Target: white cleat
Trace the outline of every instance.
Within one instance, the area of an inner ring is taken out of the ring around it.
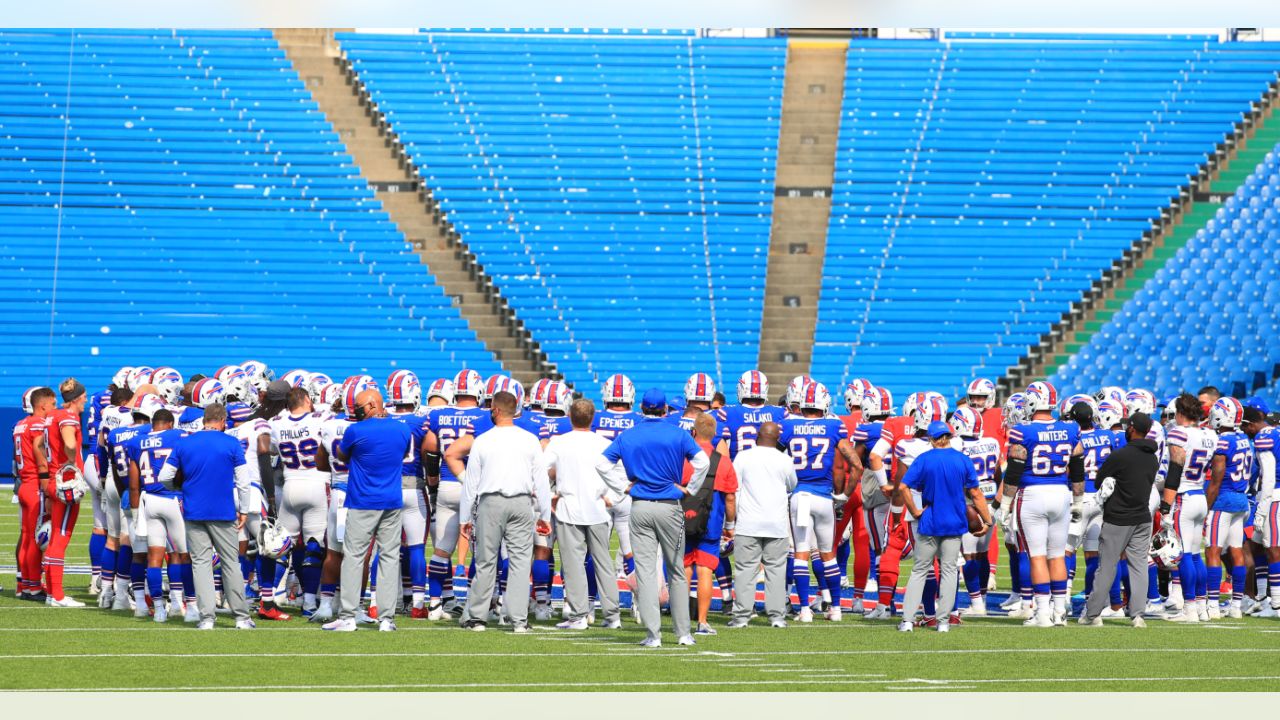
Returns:
[[[81,608],[85,607],[85,603],[79,601],[66,594],[61,600],[55,599],[50,596],[46,599],[46,605],[51,607],[66,608]]]
[[[537,621],[549,621],[553,619],[553,611],[550,605],[545,603],[536,603],[534,610],[534,619]]]
[[[431,607],[428,611],[427,619],[430,621],[438,621],[446,619],[448,615],[442,604],[437,603]]]
[[[616,619],[609,620],[604,623],[602,627],[605,629],[620,629],[622,626],[622,622],[620,618],[614,618]]]
[[[943,620],[938,622],[936,630],[941,633],[948,633],[949,631],[950,625],[949,621]]]
[[[1149,601],[1145,609],[1143,614],[1148,617],[1162,617],[1165,613],[1165,604],[1161,601]]]
[[[867,612],[862,598],[856,598],[853,602],[852,606],[849,612],[854,615],[865,615]]]
[[[1141,616],[1136,616],[1132,619],[1131,624],[1133,628],[1146,628],[1147,626],[1145,619]]]
[[[1101,618],[1113,618],[1124,617],[1127,613],[1122,609],[1118,610],[1107,606],[1109,607],[1104,608],[1100,615]]]
[[[1023,604],[1014,609],[1009,611],[1008,617],[1012,619],[1021,619],[1026,620],[1031,619],[1035,616],[1035,611],[1032,605]]]
[[[197,604],[193,602],[189,602],[186,607],[184,617],[184,623],[196,623],[200,621],[201,617],[199,609]]]
[[[588,624],[585,617],[565,620],[554,626],[558,629],[565,630],[584,630],[588,629]]]
[[[1185,608],[1182,611],[1165,616],[1165,621],[1180,623],[1199,623],[1198,615],[1192,610]]]
[[[897,627],[898,632],[912,632],[914,628],[914,623],[908,620],[902,620]]]
[[[1041,612],[1033,611],[1032,615],[1024,621],[1023,625],[1027,627],[1049,628],[1054,626],[1054,619],[1050,612]]]
[[[657,638],[646,638],[638,644],[642,647],[651,649],[662,648],[661,640]]]
[[[692,635],[684,635],[677,640],[677,644],[681,646],[694,646],[696,643]]]
[[[197,630],[205,631],[210,630],[214,630],[215,624],[213,620],[201,620],[196,627]]]
[[[109,587],[98,595],[97,602],[98,607],[102,609],[110,609],[114,603],[115,599],[114,588]]]
[[[833,605],[826,613],[826,618],[828,621],[836,623],[841,622],[842,618],[842,608]]]
[[[1280,608],[1277,608],[1269,602],[1264,602],[1261,609],[1256,613],[1255,617],[1264,618],[1273,618],[1280,617]]]
[[[163,623],[167,622],[168,616],[168,610],[165,602],[161,601],[156,603],[153,616],[152,618],[155,623]]]
[[[366,611],[362,609],[356,612],[354,620],[356,624],[374,624],[378,621]]]
[[[1198,619],[1201,622],[1207,622],[1214,619],[1204,604],[1198,604],[1195,611]],[[1218,614],[1220,618],[1220,612]]]
[[[1089,627],[1102,627],[1104,623],[1101,616],[1090,618],[1086,615],[1082,614],[1077,621],[1079,625]]]
[[[317,609],[308,619],[309,622],[318,623],[326,623],[334,619],[336,615],[333,610],[332,603],[328,601],[321,601]]]
[[[1241,619],[1243,616],[1242,608],[1238,606],[1232,606],[1228,608],[1226,613],[1226,617],[1233,619]]]
[[[1067,617],[1066,613],[1053,610],[1051,613],[1051,618],[1053,626],[1058,627],[1062,627],[1066,626]]]
[[[813,612],[811,607],[805,606],[797,614],[796,621],[800,623],[813,623]]]
[[[771,620],[771,628],[785,629],[789,626],[786,621],[781,619]]]
[[[322,629],[326,631],[339,632],[355,632],[357,629],[357,624],[353,619],[347,618],[340,618],[323,625]]]
[[[891,613],[888,606],[877,604],[875,608],[864,615],[865,619],[870,620],[879,620],[891,618]]]
[[[1022,602],[1020,594],[1012,593],[1001,603],[1000,608],[1007,611],[1011,611],[1019,606]]]
[[[1222,618],[1223,614],[1221,608],[1217,602],[1211,602],[1206,607],[1205,612],[1208,620],[1217,620]]]
[[[972,601],[970,606],[960,611],[961,617],[983,617],[988,615],[984,598],[979,598]]]
[[[110,609],[113,611],[127,611],[131,610],[128,596],[116,594],[111,604]]]
[[[236,621],[235,628],[237,630],[252,630],[256,629],[256,624],[252,619],[244,618]]]
[[[378,628],[379,632],[395,632],[397,629],[393,619],[391,617],[380,619]]]
[[[100,575],[94,575],[91,580],[88,591],[90,595],[97,597],[102,590],[101,579]]]

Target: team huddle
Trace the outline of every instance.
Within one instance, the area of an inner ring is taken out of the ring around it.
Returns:
[[[663,409],[637,406],[636,389],[624,374],[606,379],[589,430],[609,442],[658,415],[693,435],[712,457],[703,509],[686,513],[685,567],[692,568],[690,605],[699,635],[715,634],[708,617],[714,599],[727,609],[738,592],[754,600],[758,577],[733,576],[738,483],[732,461],[761,442],[781,451],[794,469],[785,578],[789,620],[841,622],[847,612],[912,627],[946,628],[988,613],[1001,549],[1012,581],[1000,610],[1032,627],[1063,626],[1071,615],[1078,555],[1084,554],[1084,594],[1093,593],[1096,577],[1114,577],[1102,617],[1125,617],[1134,557],[1100,573],[1103,508],[1117,481],[1100,473],[1108,457],[1135,438],[1153,442],[1158,468],[1146,511],[1155,531],[1146,562],[1145,608],[1129,619],[1140,627],[1144,616],[1182,622],[1280,614],[1280,510],[1275,459],[1276,433],[1262,401],[1221,396],[1212,388],[1157,401],[1150,391],[1110,387],[1061,399],[1052,384],[1037,381],[998,405],[992,381],[975,379],[954,409],[940,392],[908,394],[899,411],[889,390],[857,378],[844,389],[842,415],[822,382],[797,376],[775,400],[763,372],[749,370],[738,380],[736,403],[728,404],[709,375],[697,372]],[[345,431],[368,412],[356,399],[371,390],[383,394],[387,415],[409,426],[414,444],[402,467],[401,599],[393,609],[374,604],[378,555],[367,556],[359,623],[397,615],[428,621],[456,621],[464,614],[453,581],[471,575],[464,447],[494,427],[489,405],[500,392],[516,396],[515,424],[554,455],[556,438],[574,430],[572,389],[562,381],[541,379],[528,391],[510,377],[465,371],[423,385],[413,371],[396,370],[382,386],[366,374],[335,382],[325,374],[294,370],[278,378],[263,362],[250,361],[186,379],[173,367],[122,367],[105,390],[91,394],[75,379],[24,393],[25,417],[14,426],[16,500],[20,507],[17,597],[59,607],[83,607],[63,586],[64,562],[83,504],[90,505],[91,591],[100,607],[166,623],[172,615],[200,623],[181,493],[174,487],[172,454],[186,435],[213,428],[238,440],[250,480],[250,507],[239,530],[239,558],[217,557],[214,566],[238,563],[259,620],[288,621],[295,615],[326,624],[336,617],[346,518],[347,468],[338,449]],[[943,440],[971,460],[983,508],[971,514],[956,573],[933,564],[926,575],[920,616],[904,617],[895,598],[903,561],[913,557],[918,531],[912,511],[924,499],[904,482],[910,466]],[[598,577],[591,556],[582,558],[590,607],[600,607],[601,581],[636,585],[627,493],[607,493],[607,533],[616,537],[617,578]],[[530,576],[531,621],[552,622],[557,533],[540,531],[534,538]],[[505,622],[507,565],[503,562],[487,621]],[[595,622],[595,611],[559,624],[578,630]],[[960,582],[965,607],[952,611],[950,599]],[[1102,622],[1079,613],[1082,625]],[[663,602],[685,601],[674,591]]]

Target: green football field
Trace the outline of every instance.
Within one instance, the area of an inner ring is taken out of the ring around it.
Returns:
[[[848,614],[838,626],[821,620],[780,630],[762,624],[739,630],[723,629],[724,616],[712,614],[720,635],[700,638],[695,648],[678,647],[669,631],[660,650],[638,648],[643,632],[629,619],[621,630],[558,631],[548,625],[520,637],[501,627],[475,634],[450,624],[398,618],[400,630],[392,635],[365,629],[349,634],[329,634],[302,620],[261,624],[255,632],[234,631],[230,618],[222,617],[215,632],[198,632],[176,619],[164,625],[98,609],[57,609],[14,600],[12,571],[0,575],[0,690],[382,690],[693,691],[704,690],[903,691],[1273,691],[1280,686],[1280,621],[1259,619],[1225,620],[1190,627],[1154,620],[1142,631],[1120,621],[1103,628],[1024,629],[1019,621],[997,618],[970,620],[947,635],[922,630],[900,635],[892,621],[869,622]],[[16,539],[16,509],[6,503],[0,511],[0,543]],[[88,602],[86,575],[67,575],[74,595]],[[87,563],[83,539],[76,540],[68,564]]]

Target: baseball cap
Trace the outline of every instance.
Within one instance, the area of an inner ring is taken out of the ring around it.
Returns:
[[[266,391],[266,400],[269,402],[281,402],[285,401],[292,386],[288,382],[281,380],[275,380],[268,384]]]
[[[930,423],[927,429],[928,436],[932,439],[937,439],[942,437],[951,435],[952,431],[948,424],[943,421],[935,421]]]
[[[1141,435],[1145,436],[1150,432],[1153,423],[1150,417],[1144,413],[1135,413],[1129,419],[1130,426],[1137,430]]]
[[[641,405],[642,410],[651,410],[664,408],[667,404],[666,396],[663,390],[659,388],[650,388],[643,394]]]
[[[1270,413],[1269,405],[1264,398],[1257,396],[1250,396],[1244,400],[1242,404],[1246,407],[1252,407],[1258,410],[1265,415]]]

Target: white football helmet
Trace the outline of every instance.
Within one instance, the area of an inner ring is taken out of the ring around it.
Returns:
[[[50,519],[45,519],[37,529],[35,537],[36,541],[42,552],[47,551],[52,535],[52,527]]]
[[[454,400],[454,386],[452,380],[445,378],[437,378],[428,389],[427,396],[428,401],[434,397],[438,397],[444,400],[447,405],[451,405]]]
[[[1175,528],[1162,528],[1152,536],[1151,557],[1159,566],[1165,569],[1171,569],[1176,567],[1183,553],[1182,544]]]
[[[608,377],[602,387],[602,401],[606,404],[619,404],[634,405],[636,392],[634,384],[625,374],[615,374]],[[532,404],[536,407],[538,402],[545,402],[546,388],[543,386],[543,398],[536,397],[539,386],[535,385],[535,396]]]
[[[955,434],[960,437],[968,438],[979,437],[982,433],[982,415],[978,410],[968,406],[964,406],[957,409],[952,415],[949,424]]]
[[[541,410],[545,404],[549,385],[554,381],[548,378],[541,378],[534,383],[526,397],[527,407],[536,410]],[[608,383],[618,376],[612,376],[606,383],[606,390]]]
[[[1162,419],[1167,422],[1175,422],[1177,413],[1176,405],[1177,395],[1175,395],[1170,397],[1165,405],[1163,412]]]
[[[347,378],[343,384],[342,394],[344,408],[347,414],[354,415],[358,395],[367,390],[379,390],[378,386],[375,380],[370,375],[354,375]]]
[[[258,406],[260,398],[258,389],[254,386],[246,372],[238,365],[224,365],[217,370],[214,376],[223,386],[227,400],[234,399],[254,408]]]
[[[294,369],[284,374],[280,379],[293,387],[305,387],[311,373],[303,369]]]
[[[309,395],[312,397],[313,404],[318,406],[323,404],[323,396],[322,392],[324,387],[333,384],[332,378],[325,373],[317,372],[312,372],[309,376],[305,385]]]
[[[1095,426],[1101,429],[1111,430],[1115,425],[1120,423],[1124,416],[1123,411],[1113,402],[1109,400],[1105,400],[1096,404],[1094,415]]]
[[[57,499],[65,504],[70,505],[78,503],[85,494],[89,492],[89,487],[80,469],[75,464],[69,463],[58,469],[55,475],[55,490]]]
[[[995,395],[996,388],[994,384],[991,380],[984,378],[977,378],[970,383],[967,389],[967,394],[970,405],[982,409],[990,407]],[[980,404],[974,400],[977,398],[983,398]]]
[[[554,381],[548,386],[547,393],[547,398],[544,405],[544,410],[549,411],[559,411],[567,416],[571,405],[573,401],[572,391],[562,381]]]
[[[905,398],[902,410],[904,416],[911,417],[915,414],[924,398],[925,393],[919,392],[912,392]]]
[[[1028,416],[1026,409],[1026,394],[1019,392],[1011,394],[1002,407],[1002,419],[1004,427],[1007,429],[1025,422]]]
[[[942,394],[935,391],[927,391],[923,393],[923,398],[919,401],[921,406],[926,402],[932,400],[938,400],[942,405],[944,417],[949,410],[949,404],[946,398]]]
[[[813,379],[806,375],[800,375],[792,379],[788,386],[786,393],[786,402],[788,406],[798,405],[806,387]]]
[[[455,391],[455,397],[471,397],[478,402],[484,399],[484,381],[477,371],[466,369],[457,373],[453,380]]]
[[[1243,420],[1243,406],[1238,399],[1230,396],[1224,396],[1216,400],[1210,411],[1210,425],[1215,431],[1224,430],[1233,430],[1239,428]]]
[[[823,383],[811,380],[805,387],[798,402],[801,410],[819,411],[825,414],[829,411],[831,401],[830,394]]]
[[[203,408],[216,403],[224,403],[226,398],[225,389],[221,382],[213,378],[204,378],[196,383],[192,389],[192,401],[195,406]]]
[[[263,362],[255,360],[249,360],[240,364],[250,382],[260,393],[265,391],[268,384],[275,379],[274,371]]]
[[[485,391],[484,401],[490,401],[499,392],[508,392],[514,395],[518,406],[523,406],[524,390],[522,385],[517,381],[507,376],[495,374],[488,379],[485,386]],[[548,400],[550,397],[550,389],[548,389]]]
[[[421,387],[420,382],[416,374],[409,370],[396,370],[389,377],[387,381],[387,393],[390,404],[394,406],[409,406],[416,409],[421,404]]]
[[[341,400],[343,386],[337,383],[331,383],[322,387],[320,391],[320,398],[317,404],[325,409],[330,410],[334,409],[334,405]]]
[[[1058,392],[1052,384],[1046,381],[1038,381],[1030,384],[1025,391],[1026,398],[1025,403],[1030,413],[1045,411],[1051,412],[1055,410],[1058,403]]]
[[[158,410],[167,409],[166,405],[162,399],[157,395],[152,393],[144,393],[140,395],[135,396],[131,402],[131,413],[137,415],[143,415],[149,422]]]
[[[1077,393],[1070,396],[1063,400],[1060,406],[1059,411],[1060,418],[1068,418],[1071,408],[1078,402],[1082,402],[1088,405],[1091,409],[1096,417],[1097,409],[1097,403],[1092,396],[1081,393]]]
[[[1097,401],[1110,400],[1116,402],[1119,406],[1123,406],[1127,392],[1122,388],[1115,386],[1106,386],[1097,392],[1094,397]]]
[[[22,408],[27,415],[30,415],[34,413],[34,408],[32,400],[32,394],[39,389],[39,386],[33,386],[24,391],[21,402]]]
[[[138,389],[150,381],[150,377],[154,369],[148,366],[136,366],[131,372],[127,380],[128,389],[136,393]]]
[[[941,395],[926,393],[926,397],[921,402],[915,413],[914,425],[917,430],[927,430],[930,424],[936,421],[945,421],[947,414],[947,406]]]
[[[293,545],[293,539],[285,529],[282,523],[272,521],[264,517],[261,524],[258,542],[258,550],[267,557],[275,559],[287,556]]]
[[[1154,412],[1156,404],[1155,396],[1150,392],[1144,389],[1132,389],[1125,395],[1125,404],[1130,414],[1141,413],[1145,414],[1149,416]]]
[[[126,388],[129,377],[134,369],[132,366],[123,366],[113,375],[112,384],[117,388]]]
[[[870,387],[863,392],[860,404],[860,409],[864,420],[869,420],[873,418],[890,416],[893,412],[892,394],[886,388]]]
[[[686,402],[701,402],[710,403],[717,391],[714,380],[706,373],[694,373],[686,382],[684,388],[684,394]]]
[[[737,397],[740,403],[752,400],[767,402],[769,398],[769,386],[768,379],[762,371],[752,369],[745,372],[740,376],[737,386]]]
[[[863,396],[874,387],[869,380],[862,378],[856,378],[845,387],[843,397],[846,410],[850,413],[861,407]]]
[[[174,368],[163,366],[153,371],[149,380],[150,384],[154,385],[162,398],[169,404],[175,404],[180,401],[184,384],[184,380],[181,374]]]

